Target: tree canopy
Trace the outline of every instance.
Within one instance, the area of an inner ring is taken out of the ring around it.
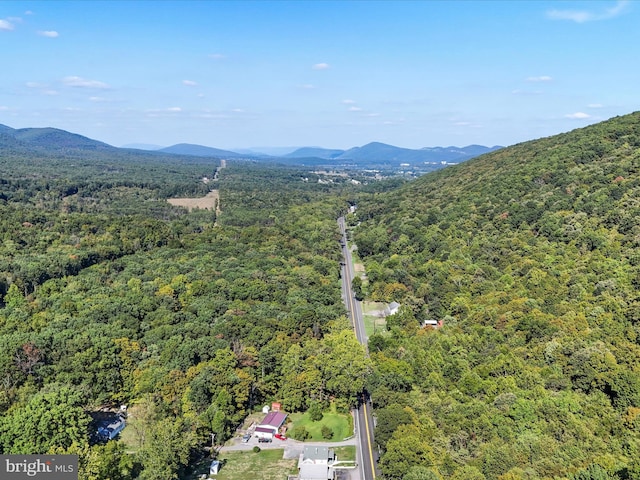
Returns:
[[[367,296],[376,300],[397,301],[407,308],[400,319],[390,316],[388,336],[372,338],[372,399],[385,409],[403,406],[416,413],[415,427],[437,432],[429,445],[440,476],[460,478],[628,478],[640,446],[637,424],[640,347],[639,343],[638,236],[640,229],[637,200],[640,193],[640,113],[635,113],[565,134],[515,145],[423,177],[395,191],[360,195],[354,237],[368,272]],[[402,439],[385,433],[386,449],[381,461],[389,477],[409,475],[411,456],[404,456],[403,468],[395,467]],[[420,328],[421,321],[442,320],[442,329]],[[402,374],[389,379],[392,362],[403,362]],[[407,433],[402,423],[394,431]],[[376,389],[385,394],[376,401]],[[386,421],[379,428],[394,426]]]

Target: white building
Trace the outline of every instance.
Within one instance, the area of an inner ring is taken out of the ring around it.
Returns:
[[[333,480],[335,477],[333,466],[336,460],[335,454],[333,450],[327,447],[313,446],[305,446],[303,452],[300,456],[298,464],[299,472],[299,480]]]

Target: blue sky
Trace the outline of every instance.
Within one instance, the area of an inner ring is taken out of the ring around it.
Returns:
[[[329,148],[347,148],[377,141],[409,148],[470,144],[507,145],[559,133],[640,109],[640,2],[618,1],[312,1],[162,1],[6,1],[0,2],[0,123],[16,128],[54,126],[119,146],[132,143],[158,144],[193,143],[222,148],[317,145]]]

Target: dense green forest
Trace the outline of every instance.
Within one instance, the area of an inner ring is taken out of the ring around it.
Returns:
[[[248,413],[268,401],[280,400],[289,412],[334,402],[346,412],[366,386],[377,412],[376,440],[382,452],[380,466],[387,480],[453,479],[458,480],[619,480],[640,478],[640,203],[640,113],[635,113],[565,134],[516,145],[408,182],[397,180],[365,186],[326,182],[306,169],[231,160],[212,183],[203,183],[221,165],[214,159],[157,156],[97,146],[46,151],[7,141],[0,154],[0,453],[78,453],[83,480],[177,479],[202,451],[212,432],[222,443]],[[335,219],[355,202],[359,208],[347,217],[368,277],[361,292],[370,300],[401,303],[400,312],[387,319],[388,331],[369,338],[369,359],[350,330],[341,296],[339,231]],[[128,436],[136,442],[93,443],[90,438],[93,411],[129,404]],[[222,213],[173,207],[165,199],[174,196],[200,196],[219,188]],[[421,327],[425,320],[442,320],[442,328]]]
[[[388,319],[389,333],[373,335],[368,342],[375,370],[367,381],[378,416],[376,439],[382,449],[381,468],[389,479],[443,478],[462,479],[640,479],[640,170],[640,112],[560,135],[517,145],[423,177],[392,192],[362,195],[356,215],[350,218],[361,257],[365,260],[368,282],[364,291],[372,300],[401,302],[400,312]],[[442,329],[420,328],[424,320],[443,320]]]
[[[319,183],[309,171],[231,161],[212,185],[201,182],[219,166],[217,160],[175,157],[171,159],[112,150],[89,152],[71,148],[51,153],[3,150],[0,171],[0,234],[3,240],[0,252],[0,453],[78,453],[81,479],[174,479],[200,454],[214,432],[219,443],[228,438],[248,412],[268,401],[280,400],[289,412],[332,401],[345,412],[353,405],[371,367],[347,322],[340,289],[337,217],[345,208],[350,186]],[[91,441],[93,411],[129,404],[128,435],[137,439],[134,446],[121,441],[97,444]],[[188,211],[165,202],[169,196],[202,196],[213,187],[220,190],[222,214],[207,210]]]

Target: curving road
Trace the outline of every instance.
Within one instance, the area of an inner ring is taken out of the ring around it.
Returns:
[[[365,480],[375,480],[378,475],[377,466],[377,453],[374,440],[374,425],[371,404],[366,390],[361,397],[360,404],[354,416],[356,420],[357,457],[361,478]],[[354,275],[352,257],[347,243],[345,223],[344,217],[339,217],[338,222],[341,234],[341,244],[344,261],[341,269],[343,297],[357,338],[360,343],[366,346],[367,339],[360,302],[355,299],[351,286]]]

